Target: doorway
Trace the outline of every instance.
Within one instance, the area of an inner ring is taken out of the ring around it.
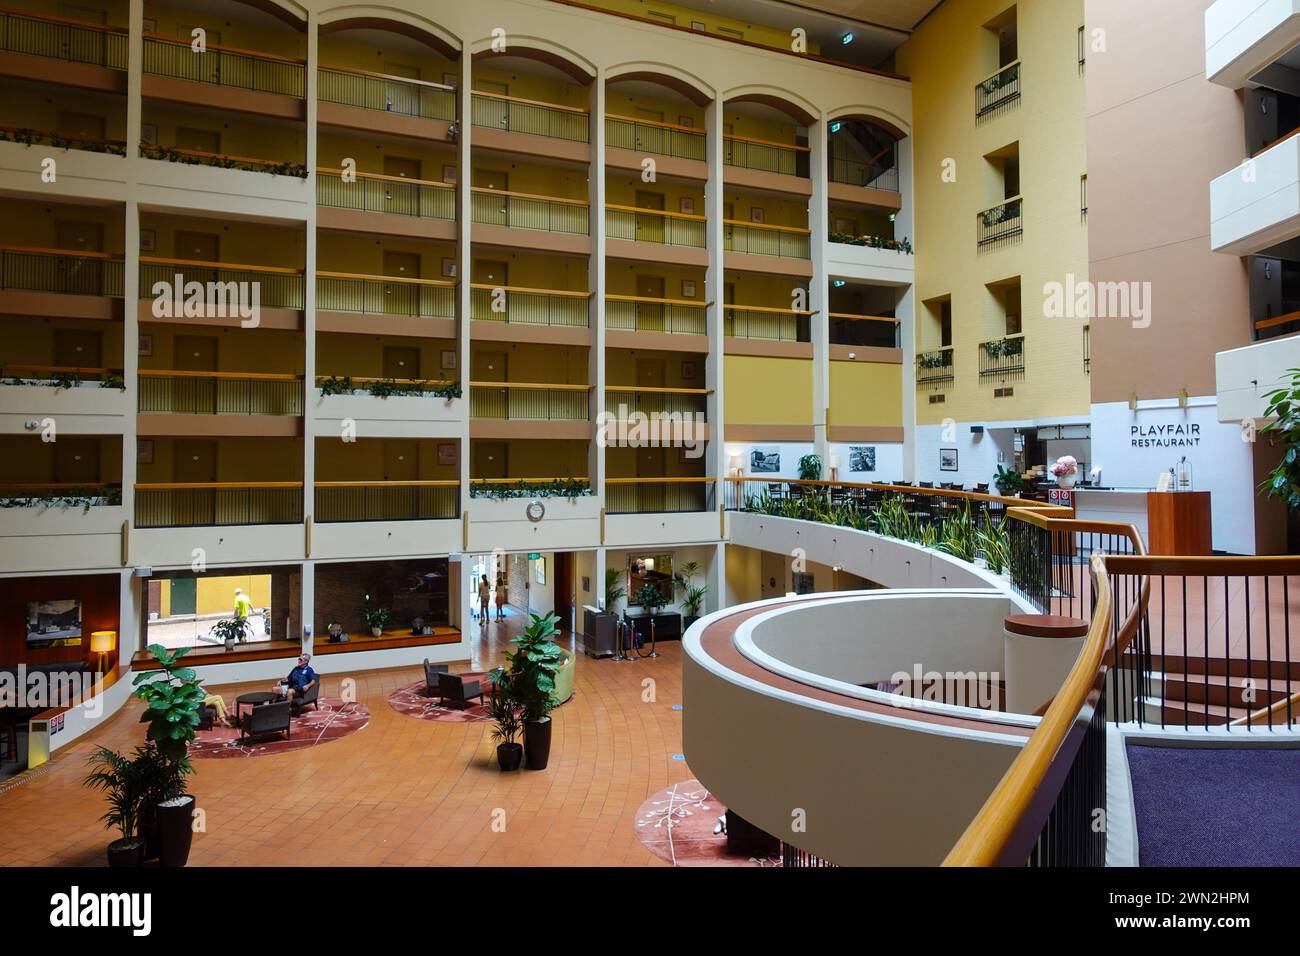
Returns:
[[[416,316],[420,314],[420,287],[417,282],[404,282],[385,283],[382,311],[387,314]],[[383,256],[383,275],[393,278],[415,280],[421,277],[421,258],[419,254],[395,251],[384,251]]]
[[[636,329],[640,331],[665,331],[665,305],[663,301],[665,289],[665,278],[658,276],[638,275],[635,280],[636,286],[636,294],[640,300],[636,304]]]
[[[416,381],[420,379],[420,362],[421,356],[419,348],[403,346],[383,346],[383,374],[385,378],[399,380]]]
[[[102,335],[98,331],[62,329],[54,331],[54,365],[64,368],[95,369],[102,367]]]
[[[471,472],[474,479],[502,479],[508,477],[508,445],[502,441],[491,441],[475,440],[472,445],[471,458]]]
[[[417,481],[419,474],[418,447],[406,441],[384,441],[384,481]]]
[[[573,552],[555,552],[552,569],[553,579],[554,612],[559,619],[561,629],[571,634],[575,628],[576,601]]]
[[[665,240],[665,217],[660,215],[637,213],[636,217],[635,240],[663,244]],[[663,194],[641,191],[635,193],[635,205],[640,209],[663,211],[665,207],[665,200]]]
[[[63,438],[55,443],[55,468],[54,483],[59,484],[89,485],[98,483],[100,479],[100,445],[97,439]]]

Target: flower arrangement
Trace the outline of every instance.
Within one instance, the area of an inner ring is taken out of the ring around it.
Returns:
[[[1076,474],[1078,469],[1078,463],[1074,457],[1067,455],[1058,459],[1050,468],[1051,474],[1058,479],[1067,478]]]

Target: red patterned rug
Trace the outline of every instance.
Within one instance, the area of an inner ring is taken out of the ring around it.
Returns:
[[[779,855],[762,859],[727,853],[726,835],[719,830],[719,819],[727,811],[698,780],[691,779],[669,787],[654,794],[639,807],[635,819],[635,828],[639,839],[648,851],[673,865],[686,867],[729,866],[780,867]]]
[[[485,696],[483,704],[477,703],[477,697],[471,706],[464,708],[441,704],[438,697],[426,696],[426,683],[422,680],[400,688],[391,694],[388,700],[389,706],[402,715],[430,721],[458,723],[491,721],[489,699]]]
[[[299,716],[291,718],[289,737],[277,736],[258,737],[241,745],[239,729],[216,724],[211,730],[199,730],[189,750],[190,757],[204,758],[251,757],[300,750],[347,736],[367,726],[370,719],[370,711],[363,704],[322,697],[316,709],[308,708]]]

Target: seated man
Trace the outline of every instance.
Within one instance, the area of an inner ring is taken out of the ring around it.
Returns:
[[[275,686],[276,693],[290,700],[304,695],[319,679],[317,674],[309,665],[310,655],[304,654],[298,658],[297,664],[291,671],[286,679]]]

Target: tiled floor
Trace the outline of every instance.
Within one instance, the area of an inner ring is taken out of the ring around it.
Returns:
[[[343,657],[322,658],[324,694],[339,697],[341,679],[355,678],[357,698],[373,713],[372,724],[349,737],[295,753],[242,760],[200,760],[190,786],[206,816],[206,831],[196,834],[190,865],[635,865],[664,865],[642,847],[632,828],[636,810],[650,793],[693,776],[684,760],[671,759],[681,752],[681,687],[680,644],[661,644],[659,659],[622,663],[576,656],[575,699],[556,712],[550,766],[546,771],[503,774],[496,767],[489,723],[458,724],[416,720],[396,713],[386,703],[391,691],[422,677],[418,667],[347,674]],[[104,808],[102,797],[81,786],[87,751],[97,743],[124,750],[142,739],[138,702],[132,702],[96,732],[70,746],[46,771],[0,795],[0,865],[103,865],[105,845],[114,837],[96,821]],[[495,662],[501,642],[518,629],[520,616],[490,627],[483,643],[475,625],[476,668]],[[644,702],[643,679],[655,680],[656,701]],[[230,700],[240,690],[219,688]]]

